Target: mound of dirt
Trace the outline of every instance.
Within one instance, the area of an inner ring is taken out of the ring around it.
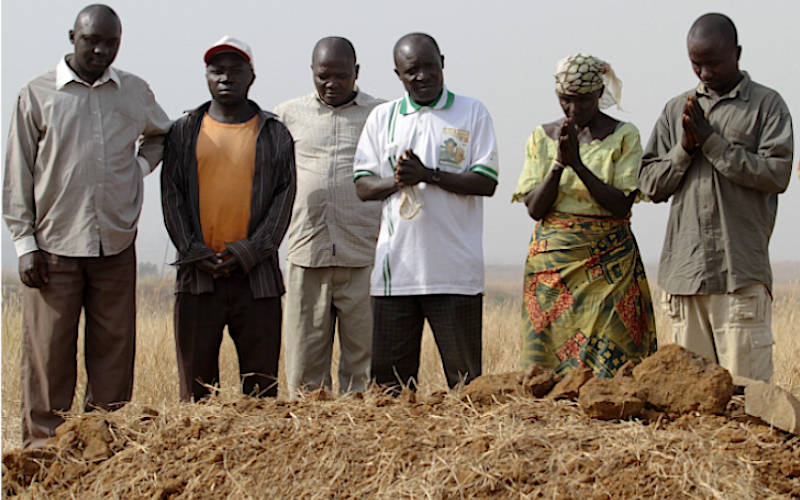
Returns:
[[[615,379],[597,379],[585,370],[576,370],[562,380],[548,369],[480,376],[459,392],[437,392],[423,397],[405,389],[397,398],[375,390],[337,400],[322,389],[294,402],[259,400],[225,392],[202,404],[175,404],[157,410],[132,404],[115,413],[96,413],[69,418],[44,450],[19,450],[3,455],[3,494],[55,498],[215,498],[238,497],[280,498],[537,497],[609,499],[616,498],[757,498],[800,495],[800,438],[778,431],[745,414],[743,398],[731,398],[730,376],[691,354],[668,346],[635,368],[625,367]],[[578,398],[579,404],[561,398]]]
[[[605,421],[588,418],[574,402],[506,395],[506,402],[477,405],[463,401],[459,394],[420,398],[415,402],[368,391],[361,399],[305,400],[291,403],[259,400],[227,394],[205,404],[178,404],[155,411],[132,405],[112,414],[93,414],[69,419],[65,429],[47,450],[10,452],[3,457],[3,492],[8,496],[20,494],[36,498],[223,498],[232,497],[287,498],[528,497],[573,498],[680,498],[691,497],[748,498],[800,495],[800,442],[768,427],[732,416],[689,415],[648,425],[638,421]]]

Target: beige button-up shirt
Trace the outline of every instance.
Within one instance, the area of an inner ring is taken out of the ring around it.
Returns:
[[[769,260],[768,245],[776,217],[778,195],[787,188],[791,173],[793,152],[792,122],[788,109],[778,93],[753,81],[745,72],[741,82],[726,95],[715,99],[701,86],[669,101],[655,126],[644,154],[639,175],[639,185],[642,192],[658,203],[672,198],[666,235],[659,268],[659,283],[667,293],[680,295],[729,293],[746,286],[762,283],[771,288],[772,276]],[[682,127],[681,118],[686,99],[693,94],[697,96],[714,131],[697,153],[690,155],[681,147]]]
[[[363,126],[372,109],[382,101],[358,90],[356,97],[348,103],[338,107],[329,106],[319,99],[316,92],[282,103],[274,111],[289,129],[294,139],[297,174],[297,190],[291,222],[288,232],[288,262],[305,267],[363,267],[372,265],[380,220],[381,202],[362,202],[356,195],[353,177],[353,162],[356,148]]]
[[[10,124],[3,191],[3,213],[18,255],[41,249],[57,255],[76,257],[100,256],[117,254],[133,243],[143,199],[143,177],[154,169],[162,158],[164,134],[169,130],[170,120],[156,101],[147,83],[135,75],[110,68],[91,85],[79,78],[62,58],[56,67],[26,84],[20,91]]]

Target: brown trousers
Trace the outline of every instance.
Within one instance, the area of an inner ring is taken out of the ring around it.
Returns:
[[[226,325],[237,351],[243,393],[263,397],[275,397],[277,393],[278,364],[281,341],[282,310],[280,297],[254,298],[247,275],[239,271],[226,278],[214,279],[214,291],[197,295],[182,292],[176,295],[174,324],[178,367],[180,397],[182,401],[198,401],[209,394],[208,386],[217,386],[219,382],[219,368],[218,361],[223,332]]]
[[[115,256],[89,257],[64,257],[43,252],[48,266],[49,282],[40,289],[23,287],[23,328],[21,374],[22,400],[22,440],[25,447],[41,447],[63,421],[59,413],[69,411],[73,400],[77,376],[76,362],[79,318],[83,308],[85,315],[85,360],[87,379],[84,407],[87,411],[93,408],[116,409],[130,400],[133,384],[135,337],[136,254],[134,244]]]

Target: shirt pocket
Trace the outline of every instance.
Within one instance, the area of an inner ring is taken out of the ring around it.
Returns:
[[[105,121],[103,125],[104,134],[106,138],[114,138],[115,143],[121,139],[123,144],[127,145],[137,141],[144,127],[144,123],[142,119],[136,115],[138,114],[124,107],[119,107],[114,109],[109,115],[109,120]]]
[[[745,131],[734,128],[729,128],[725,134],[731,143],[744,147],[748,152],[755,152],[757,146],[756,135],[753,133],[749,133]]]

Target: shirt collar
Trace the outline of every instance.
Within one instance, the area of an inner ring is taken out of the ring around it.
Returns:
[[[719,96],[719,99],[729,98],[733,99],[739,97],[747,102],[750,98],[751,86],[751,79],[746,71],[741,71],[742,75],[742,78],[733,89],[730,90],[727,94]],[[696,93],[703,96],[709,97],[713,96],[710,92],[703,83],[699,83],[696,89]]]
[[[66,56],[60,59],[56,69],[56,89],[59,90],[71,82],[75,82],[90,87],[99,86],[109,81],[113,81],[119,89],[121,82],[119,76],[115,70],[109,66],[99,78],[92,84],[90,84],[79,77],[66,62]]]
[[[348,102],[339,106],[332,106],[324,102],[319,96],[316,90],[313,92],[313,96],[320,106],[326,107],[330,109],[339,109],[346,108],[353,105],[363,106],[365,98],[356,84],[355,89],[356,94],[354,98]]]
[[[400,104],[399,113],[403,115],[413,114],[423,108],[435,110],[442,110],[447,109],[454,103],[455,95],[447,89],[447,87],[443,85],[442,91],[436,101],[430,105],[422,106],[413,101],[407,91]]]

